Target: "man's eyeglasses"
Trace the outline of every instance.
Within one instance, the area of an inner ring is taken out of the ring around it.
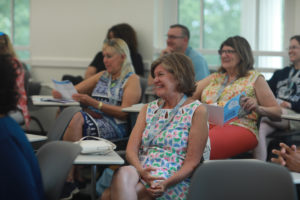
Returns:
[[[184,36],[179,36],[171,35],[167,35],[167,38],[170,39],[177,39],[184,38]]]
[[[300,49],[300,47],[298,46],[290,46],[286,49],[291,50]]]
[[[235,50],[220,50],[218,51],[219,55],[222,55],[223,53],[228,54],[232,54],[236,52]]]

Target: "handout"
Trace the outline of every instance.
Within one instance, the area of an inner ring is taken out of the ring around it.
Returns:
[[[213,124],[222,126],[223,124],[237,116],[242,117],[244,117],[241,115],[250,114],[243,110],[240,105],[240,99],[242,96],[246,96],[245,92],[242,92],[242,93],[234,97],[227,102],[224,107],[219,106],[212,104],[202,104],[206,106],[208,113],[208,121]]]

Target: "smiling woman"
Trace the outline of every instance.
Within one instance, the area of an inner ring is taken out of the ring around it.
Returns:
[[[257,139],[258,135],[257,125],[258,115],[265,116],[275,119],[280,119],[281,111],[267,83],[261,74],[253,69],[254,61],[251,48],[247,40],[239,36],[230,37],[221,44],[219,51],[221,62],[221,66],[217,72],[202,80],[197,83],[197,89],[194,95],[195,98],[200,99],[203,103],[212,104],[216,104],[223,107],[229,100],[241,93],[245,92],[246,96],[241,98],[241,108],[245,111],[243,116],[238,116],[227,122],[222,126],[210,124],[209,136],[211,141],[211,159],[225,159],[250,150],[254,148],[259,143]]]
[[[283,69],[277,70],[268,82],[270,87],[276,98],[282,110],[283,114],[294,114],[300,112],[300,61],[300,35],[296,35],[290,38],[289,51],[288,53],[291,64]],[[262,160],[266,160],[267,156],[267,144],[266,137],[271,133],[277,129],[281,129],[286,130],[286,129],[295,130],[299,130],[300,126],[300,122],[291,120],[291,121],[282,119],[280,122],[273,122],[267,118],[263,117],[260,124],[259,131],[259,142],[257,148],[255,148],[254,154],[255,158]]]
[[[185,77],[194,77],[193,66],[191,60],[183,54],[177,53],[170,53],[154,61],[151,67],[151,74],[154,78],[155,92],[160,99],[149,103],[142,108],[134,128],[130,136],[126,151],[126,157],[130,165],[120,168],[113,178],[111,187],[105,191],[101,198],[104,199],[126,199],[130,200],[137,199],[175,199],[185,200],[188,191],[191,175],[202,159],[208,159],[210,150],[208,136],[208,132],[207,115],[205,107],[197,100],[190,98],[195,89],[195,84],[194,79]]]
[[[127,44],[121,39],[115,38],[110,40],[105,40],[103,45],[104,59],[106,70],[98,73],[75,86],[78,93],[73,95],[73,99],[79,102],[84,106],[81,112],[76,113],[72,119],[63,137],[63,140],[70,141],[77,141],[84,136],[95,136],[108,139],[125,137],[127,133],[127,113],[121,111],[123,107],[128,107],[139,102],[141,95],[141,91],[139,78],[135,73],[131,62],[129,50]],[[72,183],[74,180],[73,173],[72,170],[67,181]],[[53,96],[60,99],[61,95],[57,91],[53,91]],[[64,197],[68,197],[73,191],[69,191],[65,193]],[[73,189],[76,189],[74,185]]]

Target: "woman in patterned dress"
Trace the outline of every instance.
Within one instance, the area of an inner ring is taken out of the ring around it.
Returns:
[[[266,116],[276,120],[280,120],[281,111],[272,92],[264,78],[259,72],[255,71],[253,67],[254,61],[251,48],[247,40],[239,36],[230,37],[221,44],[219,52],[221,60],[221,66],[217,72],[202,80],[197,83],[197,88],[194,97],[207,104],[216,104],[223,107],[230,99],[245,91],[246,96],[241,97],[241,106],[244,110],[243,114],[228,121],[223,126],[217,125],[210,125],[209,136],[211,143],[211,150],[210,159],[225,159],[250,150],[254,148],[258,142],[258,135],[257,124],[258,116]]]
[[[72,96],[73,99],[81,103],[84,107],[82,111],[75,114],[69,124],[63,137],[63,140],[68,141],[77,141],[84,136],[95,136],[108,139],[115,138],[121,138],[127,135],[127,114],[122,112],[122,108],[130,106],[139,102],[141,95],[141,91],[139,78],[135,73],[132,65],[128,45],[121,39],[116,38],[109,40],[105,40],[102,49],[104,57],[103,61],[107,70],[100,72],[76,85],[75,87],[78,93]],[[78,190],[74,185],[74,173],[71,171],[65,185],[66,191],[64,197],[68,198],[73,193],[77,192]],[[55,98],[62,98],[59,92],[55,90],[52,93]]]
[[[154,101],[144,106],[139,114],[136,124],[132,132],[127,146],[126,153],[127,161],[132,165],[122,167],[116,172],[113,178],[111,187],[103,192],[102,199],[126,199],[130,200],[139,199],[186,199],[191,175],[200,162],[201,158],[209,159],[209,149],[207,114],[206,109],[199,101],[191,98],[195,88],[194,73],[191,60],[183,54],[173,53],[164,56],[154,61],[151,67],[151,74],[154,79],[155,88],[155,93],[160,99]]]

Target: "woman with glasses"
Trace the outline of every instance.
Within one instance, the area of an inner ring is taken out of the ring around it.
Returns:
[[[245,110],[243,115],[238,115],[227,122],[223,125],[210,124],[209,135],[211,143],[211,150],[210,159],[223,159],[231,157],[250,150],[256,147],[258,140],[257,120],[259,115],[271,117],[273,119],[280,119],[281,111],[272,92],[269,87],[263,76],[253,68],[254,60],[251,48],[247,40],[239,36],[234,36],[227,39],[221,44],[219,52],[221,60],[221,66],[217,72],[202,80],[197,83],[197,89],[194,95],[195,98],[200,99],[203,103],[210,104],[215,104],[222,107],[230,100],[243,92],[244,96],[241,97],[241,109]]]
[[[280,70],[275,71],[268,83],[280,106],[283,114],[294,114],[300,112],[300,35],[296,35],[290,38],[290,44],[288,52],[291,65],[284,68]],[[300,130],[300,123],[297,121],[282,120],[278,122],[274,122],[265,117],[263,117],[260,124],[259,131],[259,141],[258,145],[255,149],[254,153],[254,157],[261,160],[266,160],[267,156],[267,148],[266,137],[271,133],[277,129],[288,130]]]
[[[83,110],[75,114],[69,124],[63,137],[63,140],[70,141],[77,141],[84,136],[95,136],[108,139],[115,138],[121,138],[127,136],[127,113],[122,112],[122,108],[130,106],[139,102],[141,95],[141,91],[139,78],[135,73],[132,65],[128,45],[121,39],[116,38],[109,40],[105,40],[102,48],[103,56],[103,61],[107,70],[98,73],[75,86],[78,93],[73,95],[73,99],[79,102],[84,106]],[[60,92],[53,90],[53,97],[57,98],[61,98]],[[73,181],[73,173],[71,172],[67,181],[69,186]],[[66,194],[69,194],[75,190],[75,187],[71,185],[72,191],[66,192]]]

